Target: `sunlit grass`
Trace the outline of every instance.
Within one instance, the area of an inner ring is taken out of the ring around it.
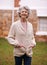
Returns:
[[[35,48],[32,50],[34,51],[33,58],[32,65],[47,65],[47,43],[45,42],[37,42],[37,44]]]
[[[13,52],[13,47],[9,44],[7,40],[3,38],[0,38],[0,65],[14,65],[14,61]],[[32,65],[47,65],[47,43],[45,42],[37,42],[37,44],[35,48],[33,49],[34,53],[32,59]]]
[[[6,39],[2,38],[0,38],[0,65],[14,65],[13,52],[13,47],[10,45],[9,44]]]

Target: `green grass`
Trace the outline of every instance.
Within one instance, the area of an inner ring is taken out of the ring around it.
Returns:
[[[7,40],[3,38],[0,38],[0,65],[14,65],[14,61],[13,52],[13,47],[9,44]],[[45,42],[37,42],[37,44],[35,48],[33,48],[34,53],[33,54],[32,61],[32,65],[47,65],[47,43]]]
[[[6,39],[2,38],[0,38],[0,65],[14,65],[13,52],[13,47],[8,43]]]

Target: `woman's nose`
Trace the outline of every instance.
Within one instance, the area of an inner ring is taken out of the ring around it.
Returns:
[[[22,13],[27,13],[25,11]]]

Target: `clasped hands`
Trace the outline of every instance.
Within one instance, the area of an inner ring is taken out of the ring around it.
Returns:
[[[17,48],[21,48],[21,47],[25,48],[26,47],[22,44],[18,44],[14,47]],[[35,48],[33,47],[35,46],[31,45],[27,48]]]

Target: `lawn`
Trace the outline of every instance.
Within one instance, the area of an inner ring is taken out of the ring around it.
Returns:
[[[0,65],[14,65],[13,50],[13,47],[9,44],[7,40],[3,38],[0,38]],[[37,44],[35,48],[33,50],[34,52],[32,60],[32,65],[47,65],[47,43],[45,42],[37,42]]]

